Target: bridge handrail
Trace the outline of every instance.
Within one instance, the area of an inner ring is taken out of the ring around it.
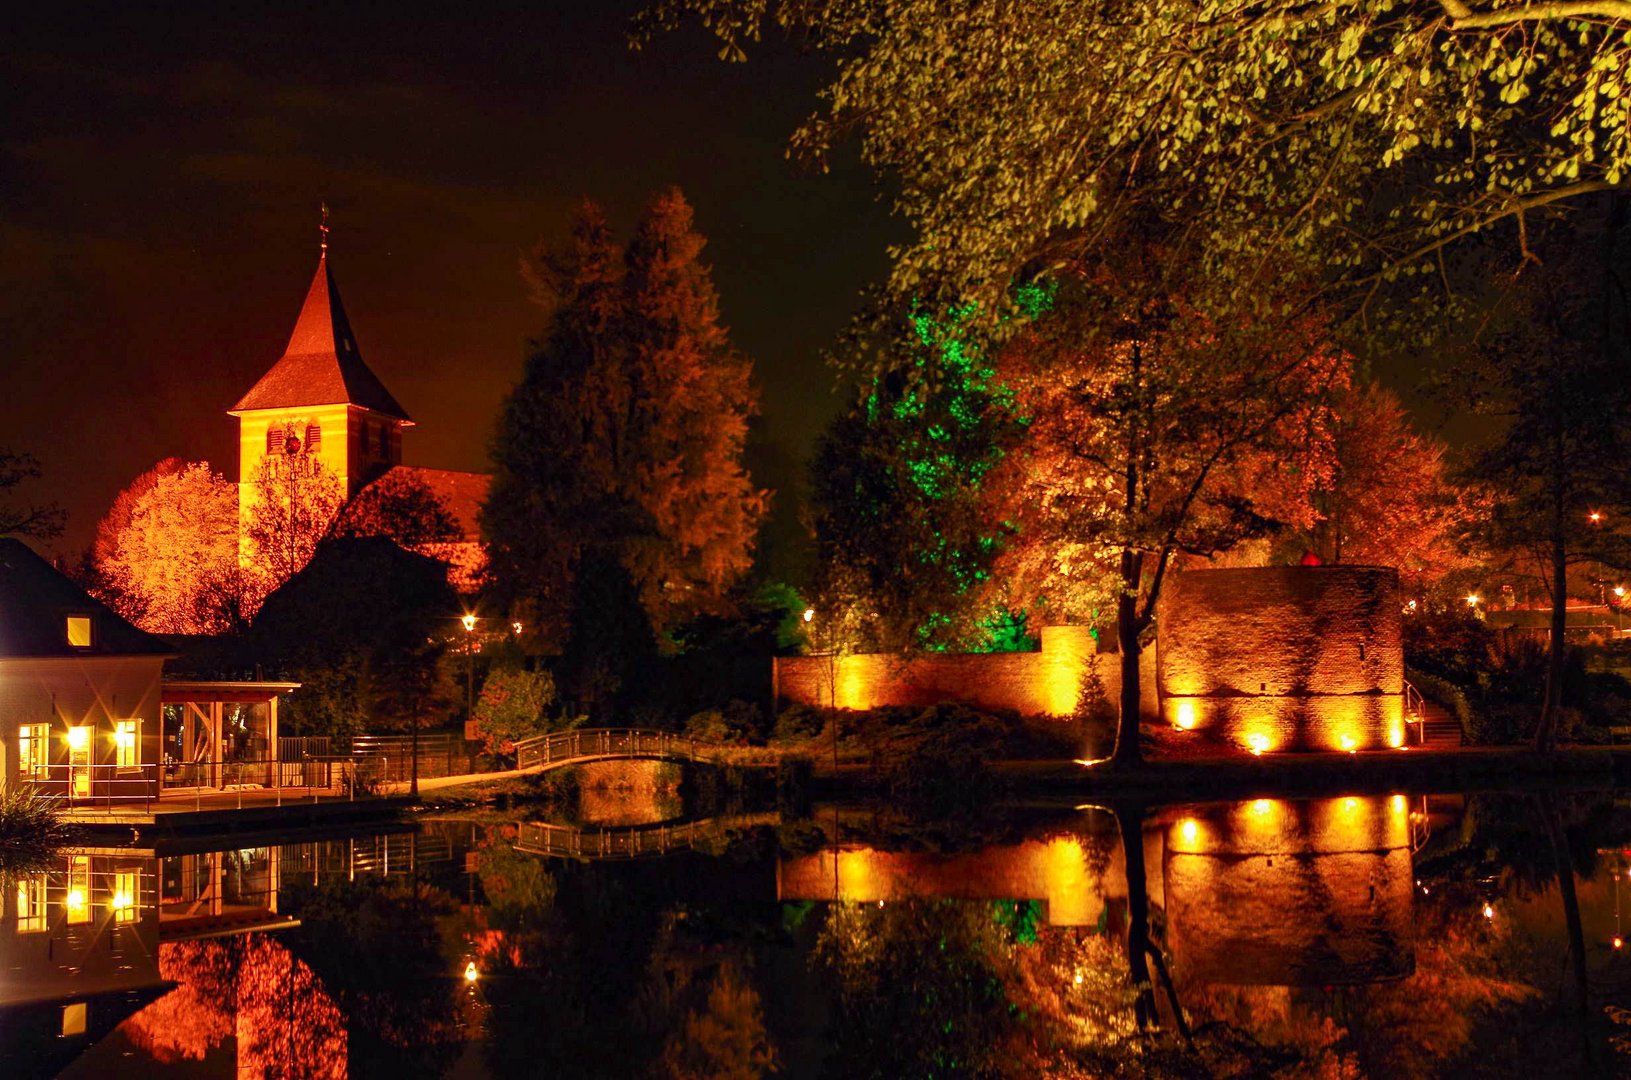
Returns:
[[[523,739],[514,743],[518,768],[583,759],[614,757],[658,757],[689,761],[711,761],[719,748],[678,733],[638,728],[612,728],[600,729],[578,728]]]
[[[706,818],[687,821],[620,827],[581,828],[534,821],[518,822],[515,850],[529,854],[590,859],[631,859],[697,847],[698,842],[722,836],[731,828],[780,823],[780,814],[769,813]]]

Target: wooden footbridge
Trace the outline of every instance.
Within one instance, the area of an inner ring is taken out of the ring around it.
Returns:
[[[518,770],[537,768],[541,771],[593,761],[624,759],[651,759],[681,762],[713,762],[722,747],[692,739],[676,733],[645,729],[578,729],[528,738],[515,743]]]
[[[540,856],[589,860],[624,860],[663,855],[723,841],[730,832],[752,827],[781,824],[780,813],[769,813],[731,815],[690,821],[616,828],[585,828],[538,822],[522,822],[517,825],[518,835],[514,846],[517,851]]]

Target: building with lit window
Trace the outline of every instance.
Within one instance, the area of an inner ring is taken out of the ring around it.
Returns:
[[[140,788],[154,779],[142,766],[157,759],[161,734],[161,683],[164,662],[174,651],[165,641],[140,630],[91,596],[19,540],[0,537],[0,790],[21,782],[78,797],[143,794]]]

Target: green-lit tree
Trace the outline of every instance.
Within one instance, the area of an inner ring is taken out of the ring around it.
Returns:
[[[898,351],[909,359],[887,375],[869,379],[856,405],[833,421],[818,443],[811,470],[812,518],[818,553],[816,604],[824,626],[852,626],[859,640],[847,643],[861,648],[1012,649],[1026,644],[1025,624],[994,603],[983,587],[1006,528],[981,516],[980,483],[1024,429],[1012,408],[1012,393],[1000,384],[977,329],[970,326],[971,307],[951,308],[939,317],[921,310],[910,318],[910,338]],[[1027,317],[1034,317],[1052,301],[1049,289],[1033,285],[1021,292]]]

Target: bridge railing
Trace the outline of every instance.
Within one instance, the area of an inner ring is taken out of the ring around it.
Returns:
[[[517,765],[521,769],[576,759],[608,757],[650,757],[689,761],[707,761],[712,759],[713,747],[677,733],[643,729],[575,729],[520,740],[515,745]]]
[[[602,859],[631,859],[693,848],[700,841],[716,833],[712,819],[669,825],[627,828],[608,828],[587,830],[536,822],[520,823],[515,850],[533,854],[573,858]]]

